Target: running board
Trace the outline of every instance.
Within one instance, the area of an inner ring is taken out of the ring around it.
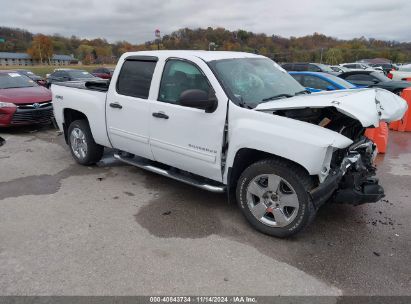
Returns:
[[[135,157],[131,158],[132,157],[123,157],[118,154],[114,154],[114,158],[125,163],[156,173],[173,179],[196,187],[209,191],[217,193],[222,193],[226,191],[226,186],[222,185],[218,185],[217,181],[215,185],[206,183],[205,181],[202,181],[202,178],[196,179],[192,177],[176,172],[169,170],[163,169],[155,166],[148,161],[144,159]]]

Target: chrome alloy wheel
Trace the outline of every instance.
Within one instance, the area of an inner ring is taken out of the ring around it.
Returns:
[[[291,223],[297,216],[299,208],[299,201],[296,192],[288,182],[279,176],[272,174],[266,174],[262,175],[259,175],[252,179],[247,188],[247,203],[248,207],[255,218],[264,224],[273,227],[284,227]]]
[[[77,158],[82,159],[86,157],[88,149],[87,144],[86,138],[84,132],[79,128],[73,128],[73,129],[70,135],[70,144],[73,151],[73,152]]]

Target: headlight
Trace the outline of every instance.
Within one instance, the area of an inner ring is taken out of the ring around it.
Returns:
[[[6,102],[0,102],[0,108],[15,108],[16,106],[15,104]]]

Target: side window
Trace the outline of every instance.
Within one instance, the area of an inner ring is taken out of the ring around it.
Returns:
[[[293,68],[293,71],[307,71],[308,69],[308,65],[306,64],[295,64]]]
[[[292,77],[301,84],[302,84],[303,78],[303,76],[299,74],[291,74]]]
[[[304,80],[304,86],[306,87],[318,89],[322,90],[326,90],[331,84],[324,80],[318,77],[313,76],[305,75]]]
[[[122,95],[146,99],[148,98],[151,82],[154,71],[157,62],[152,61],[148,61],[126,60],[123,65],[119,74],[117,84],[117,92]]]
[[[164,102],[178,104],[181,93],[187,90],[194,89],[202,90],[209,94],[210,94],[210,86],[205,75],[194,65],[186,61],[173,59],[168,61],[167,62],[164,68],[163,75],[161,81],[158,100]]]
[[[359,81],[372,81],[373,77],[369,75],[363,74],[356,74],[352,75],[348,75],[350,76],[346,77],[346,80]]]
[[[287,63],[289,64],[284,64],[283,63],[282,68],[288,71],[291,71],[292,69],[292,64]]]
[[[321,70],[318,66],[311,64],[309,64],[308,69],[309,71],[316,72],[321,72]]]
[[[63,75],[62,76],[63,73],[61,71],[57,71],[53,73],[53,77],[62,77]]]

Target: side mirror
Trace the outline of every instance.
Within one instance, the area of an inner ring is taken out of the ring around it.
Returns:
[[[329,91],[333,91],[337,89],[333,86],[331,85],[327,87],[326,90]]]
[[[182,92],[178,101],[181,105],[189,107],[201,109],[205,110],[206,113],[210,113],[214,111],[217,107],[217,100],[215,96],[209,97],[209,94],[205,91],[197,89],[190,89]]]

